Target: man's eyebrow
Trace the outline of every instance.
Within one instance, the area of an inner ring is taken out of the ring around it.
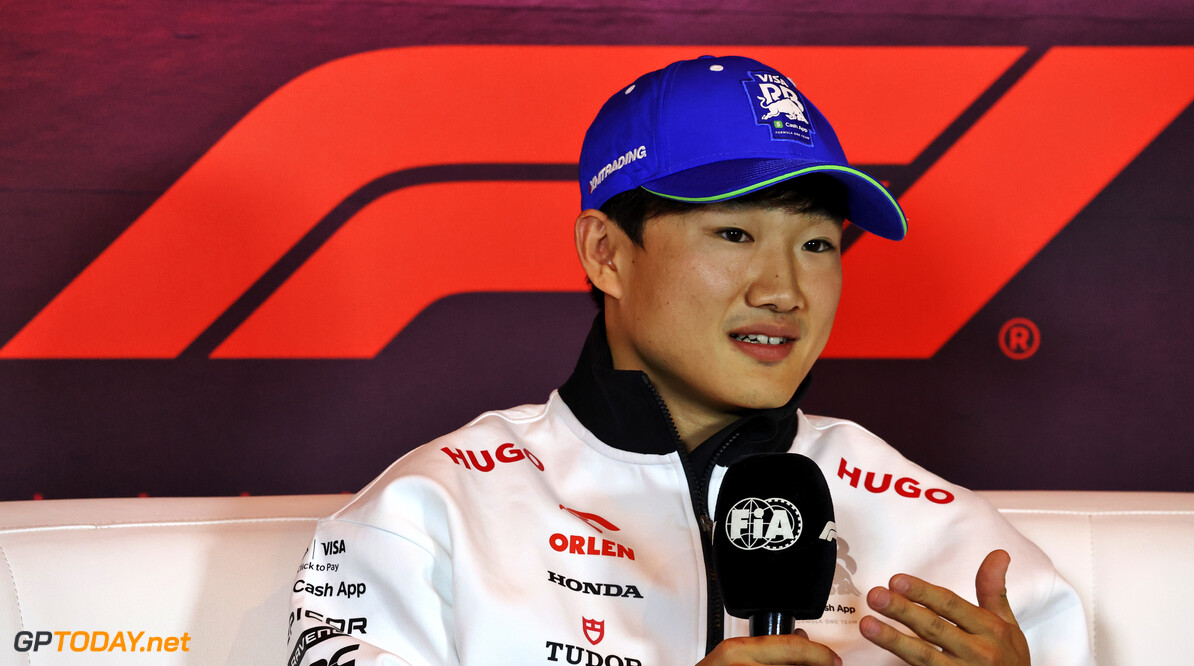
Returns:
[[[810,226],[818,226],[831,225],[840,228],[844,225],[844,220],[828,214],[818,213],[809,216],[815,219],[812,221]]]

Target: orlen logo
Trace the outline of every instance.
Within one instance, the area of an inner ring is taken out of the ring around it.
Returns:
[[[695,46],[511,46],[399,47],[357,54],[315,67],[283,86],[238,122],[0,350],[0,358],[337,358],[374,358],[427,305],[453,294],[482,291],[576,291],[582,282],[566,224],[577,215],[576,148],[597,104],[641,74],[645,64],[691,58]],[[1194,48],[1113,46],[805,47],[751,46],[750,55],[789,74],[827,110],[852,161],[884,170],[912,224],[907,240],[895,244],[863,234],[842,257],[852,294],[841,303],[826,358],[930,358],[1189,105],[1194,92]],[[471,99],[487,99],[486,110],[463,123],[441,107],[467,79]],[[783,124],[796,107],[761,91],[757,94]],[[411,240],[411,228],[435,230],[439,252]],[[477,201],[493,213],[474,223]]]
[[[791,502],[783,498],[744,498],[733,505],[728,513],[725,527],[727,536],[731,543],[740,549],[747,550],[755,550],[762,548],[769,550],[783,550],[795,544],[802,532],[803,522],[799,509]]]
[[[526,448],[517,449],[513,443],[504,443],[496,449],[495,453],[491,455],[488,450],[481,451],[479,460],[477,452],[470,450],[463,451],[446,447],[441,448],[441,451],[448,455],[455,464],[464,466],[468,469],[484,472],[488,472],[494,469],[496,463],[513,463],[526,459],[540,471],[544,471],[544,464]]]
[[[560,504],[559,508],[568,512],[587,524],[599,533],[602,533],[606,530],[611,531],[621,531],[618,527],[609,521],[596,514],[578,511]]]
[[[584,555],[603,556],[635,560],[633,549],[606,538],[598,539],[592,536],[569,535],[554,533],[549,538],[549,544],[556,552]],[[606,519],[596,514],[578,511],[559,504],[559,508],[572,514],[601,535],[606,531],[621,531],[618,527]]]
[[[876,473],[867,471],[865,475],[864,488],[873,493],[880,494],[892,489],[897,494],[903,497],[914,499],[922,497],[922,491],[918,482],[910,477],[901,477],[892,484],[893,475],[889,473],[883,475],[881,480],[876,482]],[[842,479],[849,479],[850,486],[857,488],[864,472],[858,468],[851,468],[843,457],[839,464],[838,476]],[[955,500],[955,496],[948,490],[936,488],[930,488],[923,491],[923,497],[931,502],[939,504],[948,504]]]

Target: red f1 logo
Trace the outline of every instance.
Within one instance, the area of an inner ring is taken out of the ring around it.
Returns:
[[[471,291],[583,291],[584,281],[571,245],[578,195],[575,179],[478,177],[472,168],[574,166],[585,127],[606,97],[646,70],[701,52],[693,47],[447,46],[389,49],[353,55],[310,70],[273,93],[231,130],[0,350],[0,358],[175,358],[209,329],[218,333],[209,355],[221,358],[372,358],[425,307],[444,296]],[[1194,100],[1194,47],[1063,46],[1049,49],[901,194],[911,224],[907,239],[898,244],[863,235],[845,254],[845,292],[825,357],[930,358]],[[1021,47],[751,47],[739,49],[784,71],[799,72],[798,85],[832,120],[853,163],[909,166],[1028,51]],[[317,247],[225,331],[215,323],[295,246],[310,237]],[[328,236],[308,235],[360,192],[399,180],[355,209]],[[459,81],[469,81],[469,98],[485,100],[484,113],[451,113],[442,100],[459,97]]]

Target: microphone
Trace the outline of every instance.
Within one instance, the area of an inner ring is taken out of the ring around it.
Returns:
[[[831,496],[822,472],[812,460],[799,454],[780,453],[751,455],[729,466],[717,496],[713,542],[713,563],[728,614],[749,620],[751,636],[791,634],[796,619],[818,619],[823,614],[835,573],[837,555],[836,532]]]

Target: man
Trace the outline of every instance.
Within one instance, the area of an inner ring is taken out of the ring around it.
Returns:
[[[805,415],[798,409],[810,369],[828,339],[841,288],[842,220],[896,241],[906,234],[904,214],[883,186],[848,165],[830,125],[787,77],[761,63],[741,57],[703,57],[647,74],[617,93],[603,107],[586,135],[580,161],[583,210],[575,223],[577,253],[602,307],[571,378],[542,405],[492,412],[402,458],[319,528],[295,580],[289,637],[291,664],[571,664],[641,666],[652,664],[1029,664],[1092,664],[1081,605],[1043,555],[977,497],[915,466],[855,423]],[[710,513],[725,466],[753,453],[785,451],[809,456],[828,479],[837,515],[839,570],[825,615],[789,636],[746,638],[746,622],[726,617],[709,561]]]

